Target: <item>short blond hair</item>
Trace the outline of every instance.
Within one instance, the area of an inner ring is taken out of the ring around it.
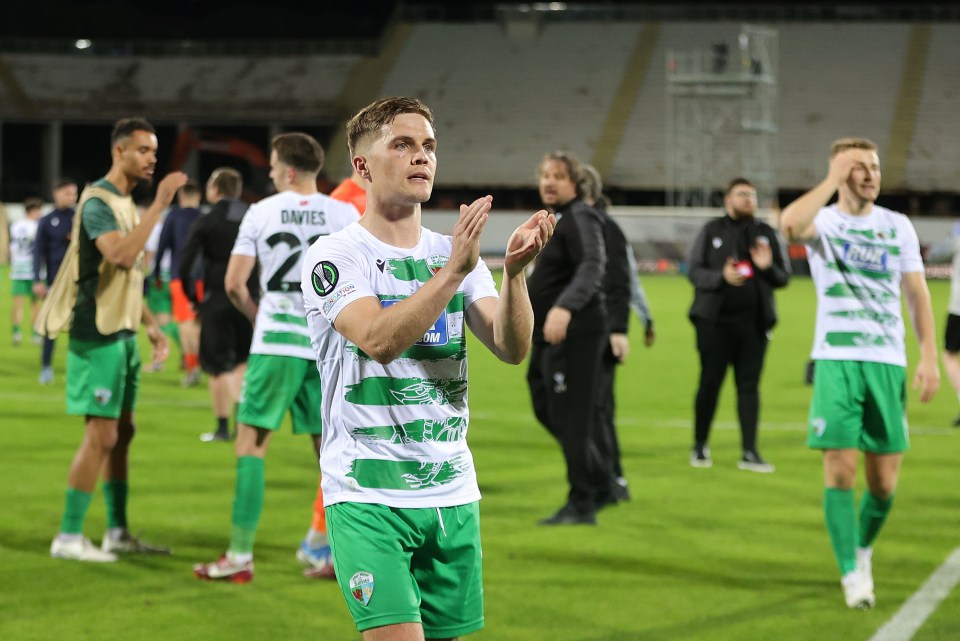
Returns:
[[[830,158],[832,158],[843,151],[850,149],[858,149],[870,151],[878,151],[878,147],[876,143],[866,138],[846,137],[834,141],[831,145]]]
[[[432,111],[418,99],[409,97],[389,97],[374,102],[364,108],[352,117],[346,125],[348,150],[352,156],[356,155],[358,146],[365,140],[377,136],[383,126],[392,123],[397,116],[407,113],[414,113],[422,116],[430,123],[431,128],[435,128]]]

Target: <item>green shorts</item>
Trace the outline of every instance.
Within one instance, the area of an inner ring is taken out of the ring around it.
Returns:
[[[107,342],[86,341],[70,338],[67,357],[66,378],[66,407],[68,415],[86,415],[110,418],[119,418],[122,412],[133,411],[139,386],[141,363],[138,344],[135,337]]]
[[[814,387],[808,422],[808,446],[815,449],[858,449],[868,452],[881,454],[903,452],[909,448],[909,435],[906,407],[905,367],[873,362],[818,360],[815,365]]]
[[[294,434],[322,434],[322,427],[320,410],[321,394],[319,373],[315,362],[297,357],[257,354],[250,354],[242,388],[237,421],[261,429],[278,430],[288,409],[291,413]]]
[[[160,287],[157,287],[157,280],[150,278],[147,283],[146,301],[149,309],[153,314],[172,314],[172,307],[169,277],[160,281]]]
[[[33,280],[26,280],[16,279],[12,281],[12,296],[25,296],[31,299],[35,298],[33,291]]]
[[[348,503],[336,503],[326,508],[328,531],[337,579],[358,631],[399,623],[422,623],[425,638],[446,638],[457,637],[481,629],[484,625],[481,551],[478,502],[447,508],[394,508],[379,504]]]

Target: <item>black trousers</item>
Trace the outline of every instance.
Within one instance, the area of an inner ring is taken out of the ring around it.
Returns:
[[[608,340],[603,351],[598,377],[598,388],[595,406],[596,410],[595,441],[602,462],[615,483],[618,479],[624,477],[621,460],[621,452],[615,424],[615,397],[614,393],[616,369],[619,363],[611,350]]]
[[[714,323],[698,321],[696,325],[698,351],[700,355],[701,371],[695,402],[695,446],[706,446],[721,387],[728,368],[732,363],[737,391],[737,406],[741,432],[741,446],[744,451],[756,451],[756,446],[760,399],[758,390],[768,339],[766,332],[757,327],[751,322],[729,323]]]
[[[596,509],[598,501],[611,492],[609,475],[605,470],[595,442],[595,407],[601,355],[607,340],[606,334],[591,334],[571,337],[556,346],[534,341],[531,353],[527,378],[535,416],[559,442],[566,463],[569,488],[568,503],[581,512],[589,512]]]

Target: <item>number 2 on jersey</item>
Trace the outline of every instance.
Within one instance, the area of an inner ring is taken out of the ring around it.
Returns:
[[[300,262],[300,257],[305,248],[309,248],[317,239],[327,234],[318,234],[311,237],[303,244],[300,238],[291,232],[278,232],[268,237],[265,242],[269,247],[273,248],[282,243],[287,245],[291,251],[287,258],[267,281],[267,291],[272,292],[300,292],[300,280],[285,280],[290,271]]]

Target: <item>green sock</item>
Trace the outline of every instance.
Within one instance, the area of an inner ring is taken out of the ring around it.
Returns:
[[[824,495],[824,507],[826,524],[836,558],[842,576],[856,569],[856,555],[857,527],[854,493],[852,489],[826,488]]]
[[[126,512],[128,492],[128,481],[121,479],[116,479],[103,482],[103,489],[107,511],[107,528],[127,528],[127,517]]]
[[[871,492],[865,492],[860,504],[859,527],[859,546],[865,548],[871,546],[884,523],[892,507],[893,495],[886,499],[877,498]]]
[[[263,504],[265,484],[264,465],[264,459],[256,456],[242,456],[238,458],[236,467],[237,473],[235,491],[235,497],[232,514],[232,526],[230,546],[230,551],[237,553],[252,553],[256,531]]]
[[[60,531],[65,534],[78,534],[82,533],[85,517],[92,498],[92,494],[87,492],[72,488],[68,488],[66,491],[65,509],[61,524]]]
[[[15,324],[13,325],[12,326],[12,332],[13,334],[17,334],[21,333],[20,330],[20,326]]]
[[[172,342],[176,344],[177,348],[180,349],[179,329],[176,322],[172,321],[162,326],[161,330]]]

